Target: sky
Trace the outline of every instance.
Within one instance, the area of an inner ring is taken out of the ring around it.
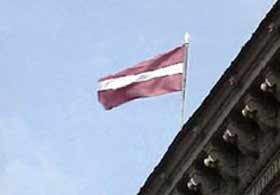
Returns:
[[[0,13],[0,193],[7,195],[129,195],[136,194],[154,168],[159,162],[179,130],[179,109],[180,93],[174,93],[158,97],[136,100],[106,112],[97,100],[96,92],[98,85],[96,80],[108,74],[114,73],[155,55],[171,49],[183,43],[183,34],[188,31],[191,36],[187,91],[186,119],[192,114],[249,38],[272,5],[272,0],[199,1],[167,0],[143,0],[139,1],[121,0],[1,0]]]

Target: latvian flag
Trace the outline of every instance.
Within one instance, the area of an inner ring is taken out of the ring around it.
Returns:
[[[156,96],[176,91],[180,91],[182,88],[182,79],[184,62],[185,44],[168,52],[159,55],[151,59],[142,62],[129,68],[115,74],[104,77],[99,80],[98,98],[100,103],[103,104],[104,108],[108,110],[131,100],[139,98],[146,97]]]

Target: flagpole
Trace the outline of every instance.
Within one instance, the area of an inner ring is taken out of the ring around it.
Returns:
[[[180,124],[179,128],[181,129],[183,127],[185,119],[185,113],[186,95],[186,91],[187,75],[186,77],[188,66],[188,52],[190,41],[190,37],[188,33],[185,33],[184,40],[185,49],[184,54],[183,72],[182,85],[181,102],[180,100],[181,104],[180,109],[181,109],[180,118]]]

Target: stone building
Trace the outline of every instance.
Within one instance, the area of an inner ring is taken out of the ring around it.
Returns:
[[[147,179],[137,195],[244,195],[280,195],[280,76],[280,1],[278,1],[266,16],[252,36],[211,91],[209,95],[193,115],[186,123],[173,141],[165,155]]]

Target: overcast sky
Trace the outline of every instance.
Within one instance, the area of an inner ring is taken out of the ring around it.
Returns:
[[[108,112],[97,102],[96,92],[98,79],[108,74],[113,73],[145,59],[173,48],[182,43],[184,32],[188,31],[191,35],[190,58],[190,68],[188,74],[187,99],[187,112],[188,118],[199,105],[251,35],[271,7],[272,0],[198,1],[176,0],[144,0],[138,1],[122,0],[1,0],[0,13],[0,193],[6,195],[132,195],[137,193],[147,177],[160,160],[178,131],[179,113],[179,92],[159,97],[132,101]]]

